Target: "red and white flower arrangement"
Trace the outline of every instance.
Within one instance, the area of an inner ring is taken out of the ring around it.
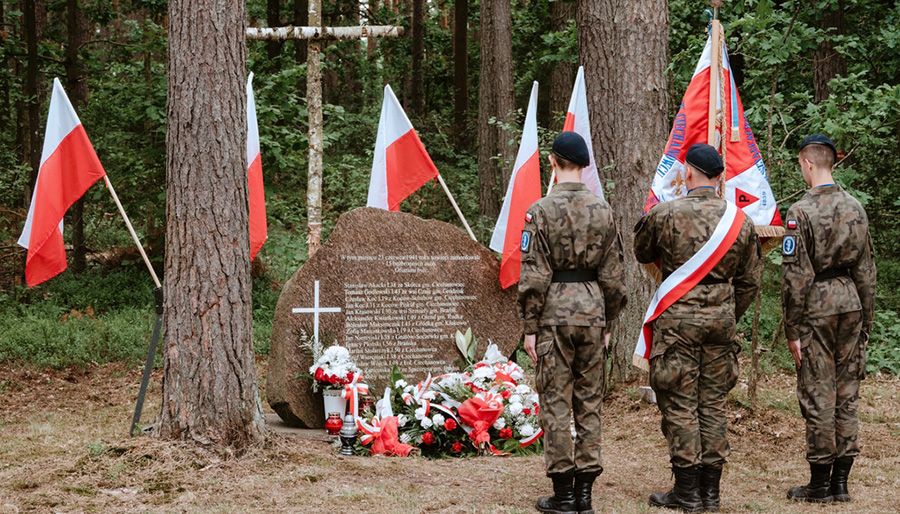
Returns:
[[[349,352],[346,348],[338,345],[333,345],[324,350],[322,354],[310,368],[309,371],[313,378],[313,388],[327,390],[340,389],[352,382],[354,375],[360,373],[360,369],[352,362]]]

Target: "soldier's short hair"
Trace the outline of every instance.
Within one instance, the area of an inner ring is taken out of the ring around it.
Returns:
[[[567,170],[580,169],[584,167],[556,154],[554,154],[555,160],[556,158],[557,165],[560,169]]]
[[[807,159],[813,163],[816,167],[829,169],[833,167],[835,163],[834,158],[834,152],[827,146],[819,144],[809,144],[801,149],[798,156],[802,159]]]

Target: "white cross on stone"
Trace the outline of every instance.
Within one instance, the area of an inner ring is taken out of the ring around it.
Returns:
[[[314,341],[317,348],[319,345],[319,313],[332,313],[341,312],[341,309],[337,307],[329,308],[319,306],[319,281],[314,282],[314,308],[293,308],[292,313],[314,313]]]

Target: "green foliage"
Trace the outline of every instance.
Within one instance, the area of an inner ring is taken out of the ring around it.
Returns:
[[[880,373],[895,375],[900,375],[900,319],[895,311],[880,311],[876,312],[867,352],[867,373],[871,374]]]

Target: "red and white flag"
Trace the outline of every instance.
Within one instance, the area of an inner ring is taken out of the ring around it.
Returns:
[[[367,202],[367,206],[397,211],[401,202],[427,182],[438,177],[438,171],[389,85],[384,87],[384,97],[378,129]]]
[[[723,109],[727,129],[724,134],[717,127],[715,148],[719,149],[724,141],[724,152],[720,149],[726,168],[725,172],[726,186],[725,199],[735,204],[751,217],[757,227],[782,225],[775,199],[767,178],[767,173],[754,137],[744,112],[727,56],[727,50],[723,40],[722,47],[724,80],[717,95],[718,109]],[[682,197],[688,193],[683,181],[684,162],[688,148],[695,143],[707,143],[709,119],[709,96],[712,42],[710,37],[707,42],[692,79],[684,95],[663,155],[659,163],[644,209],[645,214],[656,203]]]
[[[694,287],[714,268],[733,245],[741,231],[746,215],[732,203],[728,202],[723,216],[718,223],[709,239],[699,251],[664,280],[653,296],[645,314],[633,358],[633,364],[637,367],[649,371],[649,361],[651,354],[653,336],[652,322]]]
[[[249,223],[250,245],[250,259],[253,260],[267,239],[267,227],[264,186],[261,163],[261,150],[255,104],[255,98],[252,86],[253,74],[251,71],[247,83],[247,151],[248,173]]]
[[[587,145],[590,157],[590,164],[582,169],[582,181],[588,189],[600,198],[604,198],[603,192],[595,161],[591,136],[589,114],[587,101],[583,66],[579,66],[570,102],[567,111],[563,131],[573,131],[580,135]]]
[[[521,256],[521,248],[520,244],[527,211],[532,204],[541,198],[540,159],[536,115],[538,91],[538,83],[534,82],[528,106],[522,138],[502,208],[490,242],[491,249],[502,254],[500,276],[501,288],[506,288],[518,282],[520,278]]]
[[[62,233],[63,218],[68,208],[80,198],[95,181],[105,176],[105,172],[88,138],[82,125],[58,79],[54,79],[40,166],[24,228],[18,244],[28,249],[26,261],[26,282],[32,287],[53,277],[65,270],[67,266]]]

